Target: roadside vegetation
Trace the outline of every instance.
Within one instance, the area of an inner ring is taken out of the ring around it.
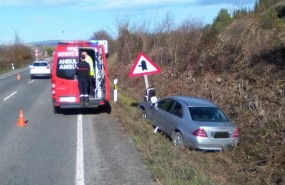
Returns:
[[[11,45],[0,46],[0,74],[3,73],[7,72],[12,70],[12,62],[13,64],[15,69],[18,69],[26,66],[33,61],[33,56],[30,48],[22,44],[18,43],[15,44]]]
[[[156,29],[150,29],[150,23],[143,22],[133,25],[128,21],[118,24],[119,37],[111,41],[113,46],[109,60],[111,79],[118,78],[119,98],[117,103],[113,105],[113,114],[120,117],[123,131],[131,135],[141,153],[142,157],[148,165],[155,179],[162,184],[285,184],[285,168],[285,113],[284,109],[285,101],[285,29],[284,25],[285,9],[285,0],[259,0],[253,11],[243,10],[236,10],[232,16],[225,10],[221,10],[212,24],[204,26],[190,19],[179,25],[173,24],[175,19],[168,14],[161,23],[156,24]],[[162,135],[153,133],[152,128],[135,115],[136,103],[142,100],[145,92],[145,86],[143,78],[129,78],[128,74],[139,52],[144,52],[163,69],[161,74],[148,76],[151,86],[155,87],[159,97],[176,94],[202,97],[210,99],[219,105],[241,129],[241,144],[232,150],[214,153],[200,152],[189,150],[180,151],[172,146],[170,141]],[[124,97],[129,97],[128,101]]]
[[[128,94],[119,93],[120,101],[112,104],[113,113],[119,120],[121,124],[121,131],[129,136],[133,140],[136,145],[137,149],[140,153],[142,158],[148,167],[153,176],[153,180],[160,184],[166,185],[189,184],[193,185],[206,184],[210,185],[214,184],[208,174],[197,168],[197,161],[192,160],[193,155],[199,156],[200,152],[192,152],[187,149],[183,149],[183,150],[172,145],[171,141],[165,136],[161,134],[153,132],[154,128],[149,124],[148,124],[138,115],[136,107],[136,102],[134,99],[130,98]]]
[[[94,33],[92,39],[107,39],[109,43],[109,63],[111,80],[118,78],[119,98],[117,103],[112,103],[112,113],[120,119],[122,132],[129,135],[135,143],[143,159],[153,175],[154,180],[163,185],[190,184],[216,184],[220,185],[227,184],[271,184],[281,185],[285,183],[285,67],[285,19],[285,0],[257,0],[254,10],[236,10],[232,16],[225,8],[221,10],[211,25],[204,25],[192,19],[187,19],[179,25],[175,24],[175,19],[168,13],[161,22],[144,21],[133,24],[129,21],[118,22],[118,37],[114,40],[107,31],[102,30]],[[241,144],[232,150],[220,152],[204,152],[187,149],[182,150],[172,146],[171,141],[162,134],[153,133],[153,128],[142,120],[136,113],[136,104],[144,99],[145,85],[142,77],[129,78],[128,74],[139,52],[144,52],[157,64],[162,68],[162,73],[149,76],[150,85],[156,89],[158,97],[162,97],[174,94],[196,96],[210,99],[219,105],[241,129]],[[0,73],[11,69],[12,61],[16,68],[30,63],[33,59],[33,55],[30,49],[16,41],[12,46],[0,46]]]
[[[39,57],[38,55],[38,60],[44,59],[44,57],[50,57],[54,54],[53,53],[55,47],[39,45],[38,47],[34,46],[34,48],[23,43],[17,33],[15,33],[15,38],[14,43],[10,44],[6,44],[0,45],[0,74],[8,72],[13,70],[12,65],[13,64],[15,70],[20,68],[27,67],[30,63],[31,65],[34,60],[36,60],[35,52],[35,48],[39,48],[41,53]]]

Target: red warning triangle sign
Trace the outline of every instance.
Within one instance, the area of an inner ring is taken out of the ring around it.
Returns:
[[[131,77],[147,75],[152,74],[157,74],[161,72],[161,68],[149,58],[146,54],[140,52],[135,62],[130,71],[129,76]]]

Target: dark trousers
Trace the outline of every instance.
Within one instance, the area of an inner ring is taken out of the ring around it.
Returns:
[[[78,81],[78,85],[80,93],[80,97],[88,96],[89,79],[79,79]]]
[[[91,75],[89,78],[89,95],[94,96],[94,90],[95,82],[93,77]]]

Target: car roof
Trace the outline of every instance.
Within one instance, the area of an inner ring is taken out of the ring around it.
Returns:
[[[171,98],[175,100],[184,102],[188,107],[218,107],[215,103],[207,99],[198,97],[190,96],[172,96],[168,97]]]

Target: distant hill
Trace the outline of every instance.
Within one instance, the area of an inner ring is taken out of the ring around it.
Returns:
[[[26,43],[26,45],[37,46],[44,46],[42,45],[47,46],[53,46],[57,45],[60,40],[47,40],[45,41],[39,41]]]

